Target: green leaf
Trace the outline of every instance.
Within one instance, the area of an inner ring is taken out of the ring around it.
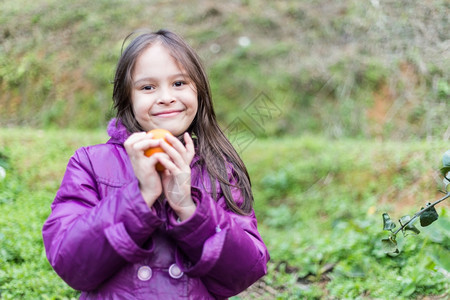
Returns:
[[[414,282],[410,282],[406,287],[402,288],[402,296],[403,296],[407,297],[412,295],[416,290],[416,283]]]
[[[415,234],[419,234],[420,232],[420,231],[417,227],[410,223],[411,224],[409,224],[403,229],[405,230],[413,232]]]
[[[450,172],[450,166],[445,166],[447,167],[442,167],[440,170],[442,175],[445,176],[446,176],[447,173]]]
[[[416,228],[413,224],[414,221],[406,225],[402,230],[402,231],[405,236],[407,235],[407,231],[409,231],[415,234],[419,234],[420,232],[420,230]],[[401,218],[399,221],[402,226],[407,223],[411,220],[411,217],[407,215],[402,217]]]
[[[387,253],[398,254],[399,252],[395,236],[389,236],[389,238],[383,239],[382,240],[382,247],[384,252]]]
[[[442,163],[443,167],[440,169],[443,176],[446,176],[447,173],[450,172],[450,150],[447,150],[444,154],[442,159]]]
[[[402,216],[399,220],[400,225],[402,226],[408,222],[410,221],[411,217],[408,215],[404,215],[406,216]]]
[[[443,165],[443,167],[450,167],[450,150],[448,150],[444,153],[442,161]]]
[[[422,227],[425,227],[429,225],[438,219],[439,216],[434,206],[431,206],[423,212],[420,216],[420,223]]]
[[[2,168],[7,169],[9,166],[9,157],[5,154],[1,152],[0,153],[0,167],[4,167]]]
[[[387,213],[383,213],[383,230],[388,230],[392,231],[396,226],[396,224],[392,221]]]

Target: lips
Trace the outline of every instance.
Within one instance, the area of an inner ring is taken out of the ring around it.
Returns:
[[[175,116],[181,112],[183,110],[168,110],[159,112],[153,114],[153,116],[164,117],[170,117]]]

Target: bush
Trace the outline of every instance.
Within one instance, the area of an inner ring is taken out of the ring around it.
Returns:
[[[270,251],[269,274],[235,299],[285,299],[302,298],[311,299],[336,298],[340,299],[359,298],[408,299],[434,295],[444,295],[448,289],[448,273],[450,268],[446,254],[450,241],[448,210],[444,206],[437,207],[440,217],[432,226],[424,228],[419,236],[398,239],[403,253],[393,258],[384,253],[381,243],[386,234],[382,229],[381,212],[395,211],[394,219],[413,211],[427,200],[436,198],[439,181],[433,181],[440,164],[440,156],[448,146],[444,143],[414,142],[407,143],[352,140],[332,141],[322,137],[304,136],[299,138],[255,140],[241,153],[251,175],[260,232]],[[50,207],[69,158],[77,147],[106,141],[107,137],[102,132],[64,131],[50,130],[44,131],[23,128],[0,130],[0,164],[7,172],[0,184],[0,292],[1,299],[70,299],[78,297],[78,293],[69,288],[53,271],[46,259],[42,243],[41,228],[50,211]]]

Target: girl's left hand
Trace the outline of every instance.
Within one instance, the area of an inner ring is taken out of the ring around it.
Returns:
[[[190,164],[195,154],[194,144],[187,131],[184,135],[185,146],[177,138],[170,135],[166,135],[166,139],[171,145],[163,140],[160,141],[160,147],[164,150],[168,157],[164,156],[158,157],[159,162],[166,168],[162,173],[162,183],[164,192],[169,204],[182,222],[194,214],[196,206],[191,196],[191,171]]]

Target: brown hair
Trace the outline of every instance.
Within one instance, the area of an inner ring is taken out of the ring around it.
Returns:
[[[132,40],[123,52],[118,62],[114,82],[113,96],[114,106],[117,112],[117,119],[121,121],[130,132],[137,132],[143,130],[137,121],[133,113],[131,95],[133,70],[137,59],[141,53],[155,42],[159,42],[170,51],[172,56],[183,66],[196,87],[198,98],[198,108],[197,113],[187,132],[197,135],[196,150],[200,158],[199,163],[205,166],[210,177],[213,196],[217,199],[215,180],[218,180],[226,200],[227,205],[230,210],[239,214],[246,214],[252,212],[253,198],[250,179],[246,167],[236,151],[224,134],[217,123],[213,107],[209,83],[206,73],[198,56],[192,48],[178,35],[168,30],[160,30],[156,32],[142,33]],[[244,201],[241,205],[237,205],[232,196],[230,187],[238,188],[241,192]],[[228,178],[227,166],[229,162],[233,168],[232,176],[236,184],[231,184]],[[125,39],[124,43],[134,34],[133,32]]]

